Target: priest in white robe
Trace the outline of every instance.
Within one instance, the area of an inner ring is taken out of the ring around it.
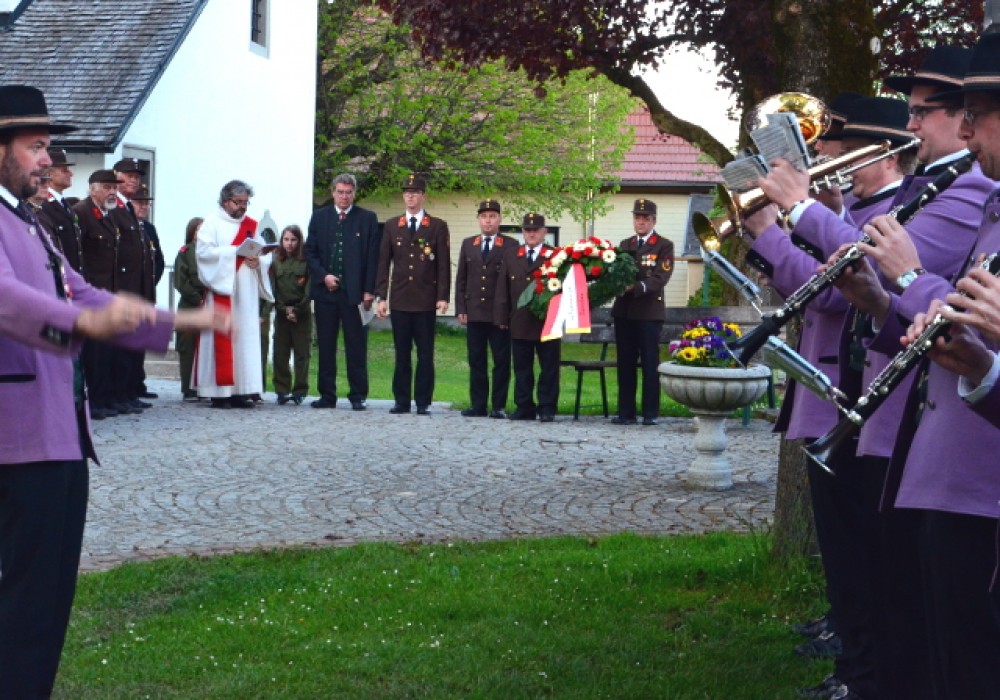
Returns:
[[[255,255],[246,249],[253,246],[257,222],[246,215],[249,200],[253,195],[252,187],[243,182],[235,180],[226,184],[221,191],[218,210],[205,218],[196,238],[196,254],[199,278],[207,286],[206,303],[218,309],[227,309],[231,313],[232,330],[230,335],[206,331],[201,334],[196,352],[194,384],[200,397],[211,398],[213,407],[253,407],[250,396],[263,394],[259,322],[259,299],[273,301],[269,277],[270,254]]]

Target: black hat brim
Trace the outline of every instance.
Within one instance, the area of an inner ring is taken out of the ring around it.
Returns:
[[[935,86],[945,90],[957,87],[955,83],[931,80],[931,79],[913,76],[890,76],[883,81],[884,85],[893,90],[906,95],[910,95],[914,87],[918,85],[924,85]]]
[[[927,102],[951,102],[961,105],[965,95],[970,93],[991,92],[1000,93],[1000,77],[996,84],[991,84],[973,85],[954,90],[945,91],[933,94],[927,98]]]

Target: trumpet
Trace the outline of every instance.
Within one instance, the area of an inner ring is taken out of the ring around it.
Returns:
[[[819,177],[810,183],[810,193],[815,194],[838,187],[845,191],[853,186],[852,176],[854,172],[880,161],[919,146],[921,142],[920,138],[915,138],[897,147],[887,150],[867,160],[842,170],[838,170],[828,175]]]
[[[731,351],[740,351],[740,362],[746,364],[771,335],[777,334],[784,325],[797,315],[813,300],[832,285],[848,268],[864,256],[859,244],[871,244],[871,238],[865,235],[847,249],[837,260],[822,271],[814,275],[788,297],[784,305],[770,314],[764,316],[760,325],[730,345]],[[919,191],[914,197],[890,211],[888,215],[905,224],[938,195],[952,184],[962,174],[968,171],[975,161],[975,154],[970,154],[955,161],[944,171]]]
[[[945,335],[951,324],[939,312],[927,325],[922,333],[908,346],[897,354],[890,362],[872,381],[868,388],[851,409],[843,410],[844,418],[828,433],[805,448],[807,456],[820,466],[829,471],[826,462],[844,441],[857,434],[868,419],[882,404],[893,390],[898,387],[929,351],[937,339]],[[980,266],[994,276],[1000,276],[1000,253],[994,253],[984,260]]]
[[[720,184],[717,188],[718,196],[727,213],[725,217],[714,220],[699,212],[692,215],[692,224],[697,234],[700,230],[707,239],[721,241],[734,234],[742,234],[742,219],[772,203],[760,186],[736,195]],[[817,192],[845,179],[848,174],[896,153],[903,148],[891,149],[891,142],[887,140],[863,147],[811,167],[807,170],[810,182],[829,183],[829,185],[816,184],[812,190]],[[912,148],[919,144],[919,139],[913,139],[904,148]],[[707,247],[705,240],[698,236]]]

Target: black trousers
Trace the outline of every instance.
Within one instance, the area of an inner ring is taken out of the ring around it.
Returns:
[[[434,363],[434,346],[436,319],[436,311],[416,312],[392,311],[391,315],[393,336],[395,351],[395,366],[392,384],[393,395],[397,406],[409,406],[412,396],[418,408],[427,407],[431,405],[435,380]],[[414,375],[411,354],[415,346],[417,359]]]
[[[116,366],[115,357],[117,349],[110,345],[98,341],[88,340],[84,343],[82,351],[82,359],[84,371],[90,402],[92,407],[104,408],[120,400],[117,396],[118,386],[115,375]]]
[[[471,408],[477,411],[486,412],[488,403],[490,386],[488,367],[487,348],[493,359],[492,381],[493,389],[490,405],[493,410],[505,410],[508,396],[511,371],[511,343],[510,332],[488,322],[468,321],[467,326],[467,352],[470,371],[470,392]]]
[[[660,391],[658,371],[659,359],[659,339],[663,323],[659,321],[641,321],[614,317],[617,360],[618,404],[618,416],[625,418],[636,418],[637,373],[640,357],[642,373],[642,418],[655,418],[659,415]]]
[[[52,691],[74,596],[86,514],[89,472],[86,460],[0,465],[0,697],[33,700],[49,697]]]
[[[367,361],[367,335],[356,304],[350,304],[345,293],[341,291],[333,295],[333,301],[317,301],[314,306],[317,333],[318,367],[317,379],[320,396],[331,403],[337,400],[337,349],[339,333],[342,326],[344,337],[344,351],[349,389],[348,397],[351,402],[363,401],[367,399],[369,388]]]
[[[990,590],[997,563],[997,519],[937,511],[921,510],[918,534],[923,590],[929,628],[932,683],[937,700],[984,700],[997,698],[1000,688],[1000,591]]]
[[[521,413],[554,416],[557,411],[559,391],[559,366],[561,355],[561,340],[539,341],[512,339],[512,355],[515,380],[514,398],[516,410]],[[534,400],[535,381],[534,376],[534,360],[537,354],[540,370],[538,379],[537,406]]]

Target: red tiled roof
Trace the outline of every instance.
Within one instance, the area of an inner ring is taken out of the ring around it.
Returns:
[[[632,183],[661,183],[665,184],[700,183],[715,183],[720,181],[718,166],[694,146],[680,137],[660,133],[652,121],[647,107],[643,106],[630,114],[626,123],[633,127],[635,135],[635,143],[625,157],[621,170],[617,173],[623,186]]]

